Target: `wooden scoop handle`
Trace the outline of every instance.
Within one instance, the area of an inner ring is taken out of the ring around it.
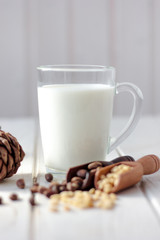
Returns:
[[[144,175],[151,174],[159,170],[160,166],[160,161],[159,157],[158,157],[155,155],[147,155],[141,158],[136,162],[138,162],[142,164],[144,173],[143,173]]]

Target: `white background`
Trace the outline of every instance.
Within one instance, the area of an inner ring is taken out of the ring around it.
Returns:
[[[31,116],[37,113],[37,99],[36,84],[38,76],[36,66],[44,64],[62,64],[66,63],[111,65],[116,67],[117,71],[117,82],[122,82],[129,81],[139,86],[144,94],[144,101],[142,114],[156,114],[160,113],[159,95],[160,83],[160,0],[0,0],[0,117],[8,117]],[[128,113],[132,103],[129,96],[124,94],[124,96],[119,96],[115,103],[115,114],[124,114]]]

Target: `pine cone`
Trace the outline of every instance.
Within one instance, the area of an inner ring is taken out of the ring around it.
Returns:
[[[2,180],[5,178],[11,177],[12,175],[16,173],[20,165],[20,163],[23,159],[25,155],[25,154],[21,146],[18,142],[16,138],[14,137],[9,133],[3,132],[5,131],[0,130],[0,180]]]

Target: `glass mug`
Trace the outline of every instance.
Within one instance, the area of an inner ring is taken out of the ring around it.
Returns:
[[[58,171],[60,172],[64,171],[73,166],[83,164],[92,161],[105,160],[107,154],[117,147],[134,129],[139,119],[143,96],[139,88],[133,84],[129,83],[115,83],[115,68],[112,67],[88,65],[49,65],[47,66],[41,66],[37,68],[39,72],[38,89],[38,96],[39,116],[42,144],[45,166],[54,172]],[[132,113],[127,125],[116,138],[110,138],[110,129],[112,118],[113,104],[115,95],[126,90],[132,94],[134,101]]]

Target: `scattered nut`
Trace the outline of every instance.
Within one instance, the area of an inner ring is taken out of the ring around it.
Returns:
[[[95,192],[95,188],[91,188],[89,191],[90,194],[94,194]]]
[[[82,178],[80,177],[73,177],[71,180],[71,182],[75,182],[78,181],[79,182],[83,182]]]
[[[31,205],[32,206],[33,206],[37,205],[35,201],[35,198],[33,194],[30,199],[29,200],[29,201]]]
[[[31,193],[35,193],[39,192],[39,184],[38,186],[34,185],[30,188]]]
[[[39,186],[39,184],[40,183],[36,182],[32,185],[35,186]]]
[[[53,185],[53,182],[49,187],[49,189],[53,191],[55,194],[59,193],[59,185],[56,181]]]
[[[98,168],[99,170],[100,167],[97,168],[93,169],[90,170],[90,173],[95,174]]]
[[[53,179],[53,175],[51,173],[47,173],[46,175],[45,173],[45,177],[46,181],[51,182]]]
[[[97,167],[102,167],[102,163],[97,161],[93,162],[88,165],[88,168],[89,170],[99,168]]]
[[[17,187],[21,189],[24,189],[25,187],[25,183],[24,179],[18,179],[16,182]]]
[[[49,186],[49,188],[53,189],[52,188],[52,187],[57,186],[58,188],[59,184],[57,181],[52,181]]]
[[[47,190],[47,188],[43,186],[38,186],[38,192],[42,194]]]
[[[47,197],[50,198],[53,194],[54,196],[55,192],[51,190],[46,190],[43,194]]]
[[[77,171],[77,176],[83,178],[83,180],[86,176],[87,170],[85,169],[81,169]]]
[[[77,189],[81,187],[83,183],[83,179],[79,177],[73,177],[71,180],[72,186],[74,182],[77,186],[78,184],[77,188],[78,187]]]
[[[61,185],[63,184],[59,185],[58,190],[59,188],[59,192],[62,192],[66,190],[66,185]]]
[[[69,182],[68,184],[67,182],[67,190],[72,191],[74,191],[78,189],[79,188],[79,184],[76,182],[72,182],[74,183]]]
[[[13,201],[19,200],[18,199],[18,195],[13,193],[14,194],[11,194],[9,198]]]
[[[65,181],[64,179],[61,184],[62,185],[66,185],[67,183],[66,179]]]

